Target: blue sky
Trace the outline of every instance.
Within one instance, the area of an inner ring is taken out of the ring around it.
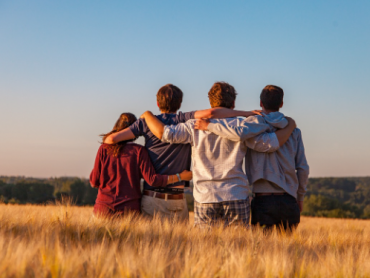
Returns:
[[[0,1],[0,119],[1,124],[0,175],[22,175],[42,177],[69,175],[88,177],[99,143],[99,134],[109,131],[121,112],[133,112],[138,116],[147,109],[157,113],[155,94],[162,85],[172,82],[184,91],[183,111],[209,108],[207,93],[214,81],[227,81],[239,91],[235,108],[249,110],[259,108],[259,93],[266,84],[276,84],[285,90],[285,102],[282,112],[294,118],[302,132],[312,176],[370,176],[369,118],[367,110],[370,100],[367,84],[370,74],[370,1],[85,1]]]

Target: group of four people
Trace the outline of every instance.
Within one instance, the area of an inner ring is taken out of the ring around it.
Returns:
[[[184,192],[189,180],[193,179],[194,211],[194,221],[197,226],[207,226],[222,221],[225,226],[236,224],[248,226],[252,215],[251,224],[269,227],[280,225],[287,230],[298,226],[308,179],[309,168],[306,159],[300,130],[296,128],[295,121],[278,112],[283,105],[284,92],[279,86],[267,85],[260,94],[261,111],[238,111],[234,110],[237,93],[232,85],[224,82],[216,82],[208,92],[211,109],[183,113],[178,111],[182,103],[183,93],[178,87],[168,84],[160,88],[157,94],[157,104],[162,114],[155,116],[147,110],[137,121],[135,116],[129,113],[122,113],[111,132],[102,135],[104,143],[100,146],[90,178],[91,185],[99,189],[93,213],[105,215],[119,215],[129,211],[137,211],[148,217],[152,217],[156,214],[164,218],[187,220],[189,216]],[[140,136],[145,136],[145,147],[130,142]],[[140,178],[144,179],[143,193],[140,189]],[[250,203],[250,184],[254,197]],[[243,170],[243,160],[245,165],[245,174]]]

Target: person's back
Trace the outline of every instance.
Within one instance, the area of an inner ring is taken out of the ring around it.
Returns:
[[[153,134],[148,127],[144,119],[139,119],[129,127],[132,132],[136,137],[143,136],[145,139],[145,146],[148,151],[150,158],[157,173],[162,174],[172,174],[180,172],[184,170],[190,170],[191,162],[191,146],[188,144],[172,144],[164,143],[155,136]],[[163,113],[156,116],[158,119],[166,125],[174,125],[185,122],[190,119],[194,118],[194,112],[185,113],[179,112],[177,114],[173,113]],[[158,192],[166,191],[162,188],[156,188],[152,187],[145,182],[144,183],[144,189],[147,190],[160,191]],[[169,185],[168,188],[177,188],[180,186],[188,186],[188,182],[179,182],[172,185]],[[168,189],[167,192],[171,192]]]
[[[301,133],[299,129],[295,129],[289,136],[284,144],[281,144],[280,149],[274,153],[260,153],[252,150],[252,148],[247,152],[245,165],[247,174],[250,184],[252,184],[255,197],[252,202],[252,224],[264,226],[268,228],[277,225],[283,225],[284,229],[290,229],[296,227],[300,221],[300,210],[302,210],[304,196],[308,179],[308,172],[309,170],[305,156]],[[280,128],[284,128],[288,122],[281,113],[278,112],[283,105],[283,100],[284,92],[280,87],[269,85],[262,90],[260,97],[261,99],[261,105],[264,116],[251,116],[244,121],[249,124],[268,124],[268,132],[273,132]],[[231,126],[217,124],[210,127],[208,129],[218,135],[231,140],[236,141],[240,140],[249,144],[253,143],[255,139],[248,139],[249,130],[249,126],[238,128]]]
[[[189,143],[192,147],[193,174],[194,192],[194,199],[200,203],[213,203],[236,200],[246,199],[248,196],[248,181],[242,167],[244,158],[248,149],[246,143],[239,141],[232,141],[217,135],[209,131],[205,131],[194,129],[195,120],[190,120],[183,124],[175,126],[166,126],[162,139],[164,141],[173,143],[176,142]],[[209,124],[222,124],[232,126],[239,126],[243,120],[239,118],[229,118],[225,119],[211,119]],[[250,129],[249,137],[253,137],[259,134],[265,130],[267,125],[256,125]],[[272,150],[278,149],[278,141],[271,140],[273,145],[267,144],[258,150],[262,151]]]
[[[148,127],[144,119],[140,119],[124,130],[116,132],[105,138],[104,142],[110,144],[114,144],[121,141],[134,139],[135,137],[144,136],[145,140],[145,144],[156,171],[161,174],[173,174],[178,173],[184,170],[190,170],[191,162],[191,146],[188,144],[171,144],[165,143],[155,137]],[[233,117],[254,114],[250,112],[238,111],[234,111],[230,109],[211,109],[185,113],[180,112],[176,114],[181,105],[183,94],[179,88],[171,84],[167,84],[159,89],[157,96],[157,104],[162,114],[155,117],[164,125],[173,125],[186,122],[187,120],[197,118],[220,117]],[[188,212],[186,202],[184,196],[184,186],[188,186],[188,183],[183,180],[165,188],[156,188],[150,187],[145,181],[142,203],[142,212],[148,216],[153,216],[156,212],[167,218],[172,218],[176,215],[183,220],[188,219]]]
[[[110,152],[110,145],[102,144],[99,149],[95,166],[90,176],[90,181],[94,186],[99,188],[95,209],[99,206],[104,206],[113,211],[123,211],[128,209],[135,211],[140,212],[141,191],[140,188],[140,179],[145,178],[151,185],[164,187],[167,183],[167,176],[156,175],[154,171],[144,163],[150,163],[149,157],[145,147],[134,143],[127,143],[122,148],[119,154],[113,156]]]
[[[302,137],[300,129],[296,128],[291,135],[285,144],[280,147],[276,152],[268,153],[264,153],[258,152],[252,149],[248,149],[246,157],[246,171],[250,184],[253,185],[253,193],[280,192],[286,192],[297,199],[302,202],[306,191],[305,187],[308,182],[308,172],[309,168],[305,157]],[[274,132],[279,129],[283,128],[287,125],[287,121],[282,113],[278,112],[272,112],[263,116],[252,116],[254,121],[260,123],[267,123],[270,127],[267,132]],[[263,180],[268,182],[260,181]]]
[[[164,126],[153,117],[149,122],[149,127],[153,130],[161,127],[163,134],[159,137],[166,142],[173,143],[192,144],[192,150],[193,174],[194,188],[194,217],[195,225],[206,225],[213,224],[219,220],[223,221],[224,225],[239,224],[249,226],[249,218],[250,208],[248,196],[248,184],[247,179],[242,169],[243,159],[247,150],[247,145],[239,141],[230,141],[214,134],[208,131],[194,129],[195,121],[193,120],[174,126]],[[212,87],[208,94],[212,108],[219,107],[234,108],[235,104],[236,93],[234,87],[224,82],[217,82]],[[262,142],[260,151],[273,151],[279,147],[279,141],[274,133],[271,134],[265,133],[259,139],[255,139],[252,144],[256,146],[258,142]],[[207,125],[228,125],[236,127],[241,125],[241,119],[235,118],[213,120]],[[249,138],[254,137],[267,129],[267,124],[259,124],[249,126],[248,134]]]
[[[252,225],[260,225],[268,228],[278,225],[290,230],[298,226],[300,222],[300,212],[303,207],[303,201],[308,181],[309,169],[305,155],[301,132],[299,129],[295,129],[285,144],[275,153],[262,154],[252,151],[248,152],[246,158],[250,166],[246,170],[249,180],[253,186],[253,190],[255,197],[252,202]],[[283,127],[285,122],[284,115],[278,111],[283,105],[284,92],[280,87],[272,85],[267,85],[262,91],[260,96],[261,106],[265,117],[255,117],[257,122],[263,122],[269,124],[271,132]]]
[[[142,196],[140,186],[140,181],[142,177],[149,186],[164,187],[168,184],[183,180],[191,180],[191,172],[187,171],[178,172],[176,175],[161,175],[156,173],[146,148],[140,145],[124,141],[114,144],[102,144],[97,153],[94,166],[90,176],[90,182],[92,186],[98,188],[98,194],[94,208],[94,213],[107,216],[110,215],[119,215],[123,214],[127,211],[141,212],[141,200]],[[107,137],[116,132],[123,130],[136,121],[136,117],[130,113],[122,113],[114,126],[112,131],[106,134],[102,134],[103,142]]]

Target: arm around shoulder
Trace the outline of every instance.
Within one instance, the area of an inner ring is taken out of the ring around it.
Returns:
[[[227,108],[219,107],[215,107],[217,108],[212,108],[203,110],[199,110],[195,112],[194,118],[197,119],[223,118],[244,117],[248,117],[253,115],[260,114],[258,110],[252,111],[240,111]]]
[[[135,136],[129,127],[125,129],[115,133],[109,135],[104,141],[105,144],[115,144],[122,141],[131,140],[135,138]]]

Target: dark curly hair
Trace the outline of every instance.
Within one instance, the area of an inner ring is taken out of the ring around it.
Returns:
[[[231,108],[234,106],[237,93],[233,86],[225,82],[216,82],[211,88],[208,94],[209,100],[212,108],[219,107]]]

